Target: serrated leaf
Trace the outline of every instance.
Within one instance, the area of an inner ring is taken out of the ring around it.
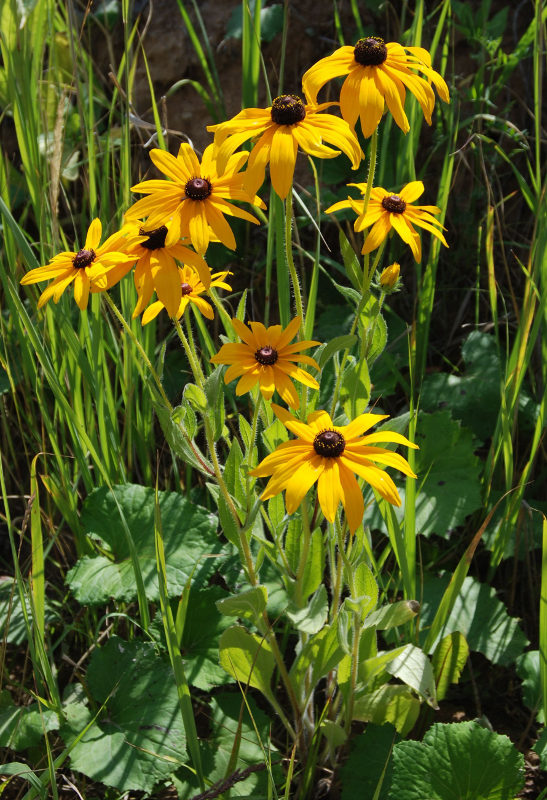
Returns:
[[[491,662],[509,666],[521,654],[528,641],[518,624],[518,620],[508,615],[504,605],[497,597],[494,589],[469,576],[464,579],[462,588],[442,632],[443,637],[455,631],[460,631],[465,637],[470,649],[482,652]],[[449,580],[449,576],[445,575],[441,578],[429,578],[424,581],[424,594],[421,612],[421,642],[425,637],[427,630],[433,619]]]
[[[241,626],[232,626],[223,633],[219,641],[220,663],[224,669],[244,686],[249,685],[259,690],[267,699],[272,697],[271,681],[275,665],[275,660],[270,646],[266,640],[259,636],[250,633]]]
[[[136,598],[134,575],[125,537],[119,519],[118,506],[109,489],[102,487],[93,491],[84,502],[81,518],[83,528],[88,536],[101,541],[110,556],[82,557],[67,574],[67,581],[79,602],[89,604],[106,602],[110,597],[126,601]],[[158,492],[167,565],[168,596],[180,595],[191,577],[194,586],[203,585],[228,555],[228,548],[221,545],[216,534],[217,518],[176,492]],[[156,565],[154,531],[154,489],[126,483],[112,488],[122,510],[137,551],[147,597],[151,602],[159,599]]]
[[[104,646],[96,649],[91,656],[85,683],[98,706],[105,705],[98,718],[70,752],[71,768],[95,780],[124,791],[137,790],[150,792],[158,781],[165,779],[179,766],[185,763],[185,737],[179,707],[177,690],[169,660],[157,654],[154,644],[136,641],[127,642],[114,635]],[[70,746],[85,727],[93,718],[94,714],[82,704],[72,704],[65,709],[67,722],[60,731],[66,744]]]
[[[393,754],[393,774],[389,799],[394,800],[494,800],[512,800],[524,784],[524,757],[514,747],[508,737],[499,735],[472,722],[449,724],[435,723],[426,734],[422,742],[401,742],[395,746]]]
[[[432,657],[432,665],[434,672],[437,691],[437,699],[442,700],[446,695],[448,687],[451,683],[457,683],[467,660],[469,652],[469,648],[466,640],[462,633],[455,631],[442,639],[436,647]]]

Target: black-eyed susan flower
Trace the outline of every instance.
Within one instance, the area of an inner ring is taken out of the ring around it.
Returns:
[[[352,162],[352,168],[357,169],[363,155],[355,135],[345,121],[331,114],[320,113],[334,103],[306,104],[296,95],[283,95],[276,98],[270,107],[264,109],[254,108],[245,109],[228,121],[207,127],[208,131],[215,132],[215,144],[218,149],[217,158],[220,165],[224,164],[232,153],[246,140],[257,137],[250,155],[245,176],[245,185],[249,191],[256,191],[264,181],[266,164],[270,163],[270,174],[273,187],[278,196],[284,199],[287,195],[292,183],[298,147],[310,155],[322,158],[332,158],[344,152]],[[324,145],[324,141],[329,142],[338,150]]]
[[[198,253],[204,255],[211,240],[211,229],[222,243],[232,250],[236,248],[235,237],[224,215],[234,216],[258,224],[258,220],[250,213],[232,204],[229,200],[243,201],[265,209],[264,203],[257,197],[243,189],[244,176],[240,171],[247,160],[248,153],[239,153],[225,163],[222,170],[217,169],[213,143],[205,149],[201,164],[190,144],[181,143],[177,157],[161,149],[151,149],[150,156],[156,167],[172,180],[146,180],[132,187],[133,192],[148,194],[133,205],[126,214],[127,219],[147,217],[146,229],[157,229],[172,217],[171,230],[175,242],[182,236],[187,236]]]
[[[178,269],[179,289],[181,298],[175,314],[169,314],[173,318],[181,319],[190,302],[198,309],[202,315],[212,320],[215,315],[210,304],[201,296],[206,290],[197,272],[191,266],[185,265]],[[164,308],[168,310],[166,305],[159,299],[147,307],[142,318],[142,324],[145,325],[157,316]],[[210,287],[216,287],[231,291],[231,287],[225,281],[230,272],[225,271],[210,275]]]
[[[41,295],[38,302],[39,309],[52,298],[56,304],[69,284],[74,283],[74,296],[77,304],[82,311],[87,308],[89,292],[99,292],[107,289],[107,272],[112,268],[122,267],[129,269],[136,258],[121,251],[122,241],[118,233],[113,234],[103,244],[99,245],[102,233],[102,224],[97,217],[91,223],[87,232],[83,248],[76,252],[64,251],[53,257],[48,264],[32,270],[21,279],[21,284],[25,285],[53,279]]]
[[[202,256],[192,250],[177,238],[177,231],[173,230],[170,222],[151,229],[149,224],[129,219],[125,224],[119,234],[126,239],[125,251],[135,259],[134,280],[138,296],[138,300],[133,313],[133,318],[137,317],[148,305],[155,290],[159,299],[171,317],[175,317],[182,298],[180,277],[177,261],[191,266],[196,270],[205,289],[209,288],[211,277],[209,268]],[[107,272],[108,288],[114,285],[130,270],[121,266]]]
[[[410,247],[416,261],[421,262],[422,252],[420,235],[413,226],[416,225],[427,230],[438,238],[444,246],[448,245],[441,231],[445,229],[439,220],[435,219],[431,214],[439,214],[441,209],[431,205],[417,206],[411,204],[424,193],[424,184],[420,181],[414,181],[405,185],[398,194],[391,193],[381,187],[372,187],[367,210],[364,214],[364,200],[357,200],[352,198],[336,203],[327,209],[328,214],[342,209],[351,208],[358,216],[354,226],[357,232],[372,226],[364,242],[362,253],[366,254],[376,249],[384,240],[393,228]],[[367,187],[366,183],[350,184],[356,186],[364,196]]]
[[[299,408],[299,399],[291,378],[315,389],[319,389],[319,384],[309,373],[297,366],[296,362],[302,362],[319,369],[317,362],[309,356],[300,354],[300,351],[321,343],[311,340],[305,340],[290,344],[301,324],[301,317],[295,317],[284,330],[279,324],[266,328],[261,322],[250,322],[250,328],[237,319],[232,319],[233,326],[242,343],[225,343],[216,355],[211,358],[211,362],[218,364],[229,364],[224,377],[226,384],[239,377],[235,392],[238,396],[250,391],[258,383],[262,395],[266,400],[270,400],[275,390],[290,407],[295,409]]]
[[[433,83],[443,101],[449,102],[448,88],[443,78],[431,68],[431,57],[426,49],[419,47],[407,47],[394,42],[385,43],[380,37],[370,36],[359,40],[355,46],[342,46],[331,55],[320,60],[305,73],[302,80],[304,92],[311,102],[316,102],[318,91],[332,78],[347,75],[341,90],[340,105],[343,118],[353,127],[360,116],[362,133],[369,138],[380,122],[386,104],[397,124],[406,134],[410,127],[404,108],[406,92],[405,87],[415,96],[422,108],[426,121],[431,125],[431,116],[435,102],[435,95],[429,83]],[[417,71],[423,73],[426,79],[418,75]]]
[[[363,494],[355,475],[359,476],[391,504],[400,505],[401,501],[392,479],[380,465],[396,468],[408,476],[416,477],[407,461],[400,455],[390,450],[373,446],[379,442],[402,444],[412,448],[418,447],[399,433],[384,431],[365,435],[370,428],[387,415],[362,414],[346,426],[335,426],[327,411],[315,411],[307,417],[307,424],[297,419],[284,409],[274,404],[272,408],[283,423],[297,438],[281,444],[249,473],[256,477],[272,476],[260,498],[265,501],[285,490],[285,503],[288,514],[295,512],[309,489],[317,482],[319,504],[326,519],[333,523],[340,501],[343,506],[350,531],[354,533],[362,522],[364,513]]]

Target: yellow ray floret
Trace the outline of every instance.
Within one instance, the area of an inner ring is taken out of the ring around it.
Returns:
[[[175,313],[171,313],[161,299],[148,306],[144,312],[141,323],[145,325],[153,319],[165,308],[172,318],[181,318],[190,303],[199,310],[201,314],[209,319],[213,319],[214,313],[210,304],[201,296],[206,290],[197,272],[191,266],[185,265],[178,269],[178,279],[180,299]],[[225,281],[230,272],[225,271],[210,275],[210,287],[216,287],[231,291],[231,287]]]
[[[70,284],[74,283],[74,297],[81,311],[87,308],[89,293],[105,291],[108,287],[108,271],[116,268],[130,269],[136,258],[121,251],[126,242],[118,232],[109,237],[103,244],[99,245],[102,233],[102,224],[96,217],[91,223],[87,232],[83,248],[76,252],[65,251],[54,256],[48,264],[32,270],[22,278],[21,284],[25,285],[52,279],[54,279],[42,293],[38,302],[39,309],[52,298],[56,304],[65,290]]]
[[[243,342],[224,344],[216,355],[210,359],[214,364],[230,364],[225,374],[226,384],[239,377],[235,394],[240,395],[250,391],[258,382],[263,398],[270,400],[275,390],[290,407],[295,409],[299,408],[299,398],[291,379],[296,380],[314,389],[318,389],[319,385],[313,377],[294,362],[302,362],[319,369],[317,362],[309,356],[300,354],[300,351],[321,343],[311,340],[301,341],[291,344],[301,324],[301,317],[295,317],[284,330],[280,325],[274,325],[267,328],[260,322],[250,322],[250,328],[237,319],[232,320],[236,332]]]
[[[177,157],[160,149],[151,150],[150,155],[155,166],[172,180],[147,180],[132,187],[133,192],[148,194],[133,205],[126,214],[127,219],[147,218],[146,226],[150,229],[158,228],[172,217],[171,230],[175,240],[186,235],[199,254],[204,255],[212,238],[211,231],[227,247],[234,250],[236,246],[235,236],[224,215],[237,217],[258,224],[258,220],[253,215],[228,201],[234,200],[246,202],[261,208],[266,208],[261,199],[243,189],[244,176],[240,171],[247,161],[248,153],[239,153],[226,161],[221,171],[217,166],[213,143],[204,150],[201,165],[191,145],[184,143],[180,145]]]
[[[448,245],[441,231],[446,229],[432,214],[442,213],[440,208],[428,205],[420,206],[412,205],[413,201],[419,198],[424,191],[424,184],[420,181],[414,181],[405,185],[398,194],[391,193],[381,187],[372,187],[366,214],[364,210],[364,201],[351,198],[336,203],[327,209],[326,214],[344,209],[351,208],[357,215],[354,227],[357,232],[372,226],[364,242],[362,254],[369,253],[377,248],[385,239],[393,228],[404,242],[409,245],[416,261],[420,264],[422,256],[421,238],[414,225],[427,230],[439,239],[444,246]],[[367,188],[366,182],[357,184],[348,184],[356,187],[365,195]]]
[[[296,95],[282,95],[274,100],[272,106],[264,109],[254,108],[244,109],[232,119],[220,124],[208,126],[207,130],[214,132],[218,163],[222,166],[239,146],[252,137],[254,141],[245,176],[245,185],[249,192],[256,192],[264,181],[266,164],[270,163],[270,174],[274,191],[283,199],[287,196],[292,184],[298,147],[308,154],[322,158],[332,158],[344,152],[352,162],[352,168],[356,170],[363,156],[361,149],[353,132],[345,121],[331,114],[320,113],[334,103],[306,104]],[[334,149],[323,142],[334,145]]]
[[[331,55],[320,60],[304,74],[302,83],[304,91],[310,102],[316,103],[318,91],[332,78],[347,75],[340,94],[340,104],[343,117],[352,128],[360,116],[362,132],[368,138],[378,126],[386,104],[398,126],[406,133],[411,129],[404,109],[406,88],[416,97],[429,125],[435,102],[435,95],[430,84],[434,84],[443,102],[449,102],[448,88],[442,76],[431,68],[431,57],[428,51],[420,47],[406,47],[394,42],[385,43],[380,37],[370,36],[359,40],[355,46],[342,46]]]
[[[378,442],[402,444],[412,448],[418,447],[401,434],[385,431],[364,435],[373,426],[387,415],[362,414],[346,426],[335,426],[327,411],[315,411],[307,417],[307,424],[297,419],[283,408],[273,404],[272,408],[280,420],[297,438],[281,444],[249,474],[256,477],[272,476],[260,498],[266,501],[284,490],[287,513],[294,513],[313,484],[318,483],[318,501],[326,519],[333,523],[340,501],[343,506],[350,531],[354,533],[362,523],[364,512],[363,496],[355,475],[359,476],[391,504],[400,505],[401,501],[392,479],[381,466],[394,467],[410,477],[416,477],[407,461],[400,455],[390,450],[373,446]]]

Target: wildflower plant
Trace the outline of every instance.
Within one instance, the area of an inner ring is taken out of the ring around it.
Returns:
[[[413,206],[425,190],[422,181],[410,181],[397,192],[374,186],[378,132],[386,106],[403,132],[410,130],[404,109],[405,87],[416,97],[429,124],[434,107],[433,83],[444,102],[449,100],[445,81],[432,68],[428,51],[368,37],[311,66],[302,79],[305,101],[295,94],[280,94],[267,109],[245,108],[230,120],[207,127],[215,136],[200,158],[192,146],[182,142],[175,156],[161,147],[150,150],[151,163],[167,178],[148,178],[133,185],[132,192],[145,195],[127,209],[121,229],[100,246],[101,222],[93,220],[81,251],[63,253],[23,278],[22,284],[53,279],[40,298],[39,308],[74,284],[74,298],[81,309],[87,308],[88,292],[105,292],[127,279],[137,295],[133,313],[146,326],[165,309],[186,357],[193,380],[181,387],[180,405],[172,407],[158,371],[144,352],[139,339],[110,298],[106,300],[149,373],[155,407],[170,447],[207,488],[215,505],[222,540],[240,560],[242,579],[232,583],[230,596],[216,604],[221,615],[239,618],[243,624],[225,626],[218,642],[219,662],[229,679],[261,692],[272,708],[276,736],[301,764],[301,788],[318,765],[335,768],[354,721],[392,722],[401,734],[410,731],[422,701],[436,707],[436,689],[429,657],[415,644],[413,623],[419,609],[415,596],[415,564],[404,560],[402,534],[390,507],[403,503],[391,475],[400,473],[413,483],[414,424],[406,435],[379,410],[369,408],[371,389],[369,366],[380,356],[387,337],[382,303],[401,283],[399,264],[382,263],[389,235],[395,230],[420,262],[422,250],[420,227],[446,246],[437,206]],[[346,271],[352,286],[342,288],[353,317],[350,330],[329,343],[313,339],[313,323],[293,254],[293,178],[298,149],[315,158],[333,159],[343,152],[359,175],[362,200],[340,200],[323,211],[353,210],[357,235],[370,228],[362,243],[363,261],[345,251]],[[284,205],[284,264],[291,280],[294,302],[287,326],[259,319],[260,302],[230,295],[234,282],[242,283],[236,267],[213,273],[207,263],[211,242],[220,242],[234,252],[239,246],[228,219],[237,218],[257,226],[265,218],[266,203],[258,196],[268,163],[273,188]],[[369,527],[370,508],[375,505],[389,523],[390,536],[405,576],[404,597],[388,606],[380,604],[380,580]],[[188,688],[176,639],[184,610],[174,622],[168,600],[168,559],[163,549],[159,500],[154,526],[161,616],[180,695],[188,700]],[[203,789],[205,785],[190,702],[180,701],[193,769]],[[317,93],[330,78],[346,75],[339,100],[317,105]],[[130,548],[144,628],[148,628],[146,588],[140,572],[139,554]],[[400,645],[388,654],[379,650],[378,631],[398,627]],[[327,408],[320,408],[319,391],[327,365],[334,375]],[[372,137],[366,162],[353,129],[359,115],[364,136]],[[388,670],[397,657],[414,660],[413,674]],[[277,585],[284,602],[272,612],[268,586]],[[388,694],[392,674],[403,676],[397,697]],[[217,290],[225,291],[234,313],[229,314]],[[215,320],[217,340],[202,319]],[[235,380],[235,399],[226,389]],[[401,697],[407,711],[398,712]]]

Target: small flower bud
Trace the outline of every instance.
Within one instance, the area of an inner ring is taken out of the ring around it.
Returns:
[[[392,291],[395,287],[399,278],[400,266],[397,261],[384,269],[380,276],[380,287],[386,292]]]

